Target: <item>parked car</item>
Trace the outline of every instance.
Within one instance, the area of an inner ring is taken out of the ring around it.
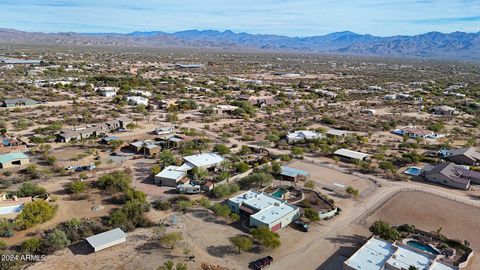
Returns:
[[[90,164],[85,166],[80,166],[74,170],[77,172],[86,171],[91,171],[95,169],[96,168],[95,164]]]
[[[270,256],[266,256],[250,263],[249,266],[250,269],[259,270],[260,270],[269,265],[273,262],[273,258]]]
[[[306,223],[299,219],[297,220],[293,223],[296,228],[304,232],[308,232],[309,230],[309,224]]]
[[[69,170],[75,170],[81,166],[77,165],[71,165],[69,166],[68,166],[64,169]]]

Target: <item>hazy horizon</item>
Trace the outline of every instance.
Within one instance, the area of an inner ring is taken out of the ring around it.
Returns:
[[[480,32],[480,1],[470,0],[379,0],[347,0],[340,2],[332,0],[256,0],[232,1],[208,0],[200,2],[194,0],[176,1],[168,0],[159,2],[152,0],[140,0],[133,3],[126,0],[108,0],[100,2],[89,0],[26,0],[22,1],[0,0],[0,28],[10,28],[30,32],[120,33],[124,34],[136,31],[161,31],[169,33],[193,29],[244,32],[254,34],[272,34],[299,37],[322,35],[335,32],[350,31],[361,34],[369,34],[377,36],[413,35],[435,31],[446,33],[457,32]]]

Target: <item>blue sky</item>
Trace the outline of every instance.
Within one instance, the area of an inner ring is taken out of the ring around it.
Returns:
[[[200,29],[231,30],[236,32],[267,33],[294,36],[309,36],[347,30],[359,33],[385,36],[401,34],[410,35],[432,31],[451,32],[457,31],[474,32],[480,31],[480,0],[128,0],[0,0],[0,28],[11,28],[28,31],[49,32],[116,32],[125,33],[135,31],[149,31],[156,30],[171,32],[192,29]]]

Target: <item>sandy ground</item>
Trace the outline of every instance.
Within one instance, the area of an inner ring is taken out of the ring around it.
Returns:
[[[325,187],[335,189],[340,189],[333,184],[338,184],[343,185],[346,187],[351,186],[359,190],[360,194],[361,193],[371,188],[372,184],[368,180],[360,178],[350,174],[342,173],[336,170],[314,164],[298,160],[289,164],[290,167],[308,171],[310,174],[310,179],[316,182],[317,186],[321,187]]]
[[[421,192],[401,192],[383,206],[366,220],[368,225],[379,219],[385,220],[392,224],[398,225],[407,223],[414,224],[417,228],[428,231],[434,231],[441,227],[444,235],[450,238],[470,241],[472,247],[476,252],[480,251],[480,208],[467,205],[434,195]],[[472,269],[480,269],[479,255],[476,255],[475,262],[471,265]]]

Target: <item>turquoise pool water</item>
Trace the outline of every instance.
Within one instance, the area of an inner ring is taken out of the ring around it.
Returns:
[[[408,245],[415,248],[428,252],[432,254],[437,255],[440,253],[428,245],[423,244],[417,241],[411,240],[412,241],[408,241],[407,244]]]
[[[285,190],[283,189],[277,189],[276,191],[271,194],[271,195],[275,197],[282,198],[283,196],[284,193],[285,195]]]
[[[411,167],[407,168],[404,172],[406,174],[413,175],[417,176],[421,174],[422,170],[422,169],[415,167]]]

